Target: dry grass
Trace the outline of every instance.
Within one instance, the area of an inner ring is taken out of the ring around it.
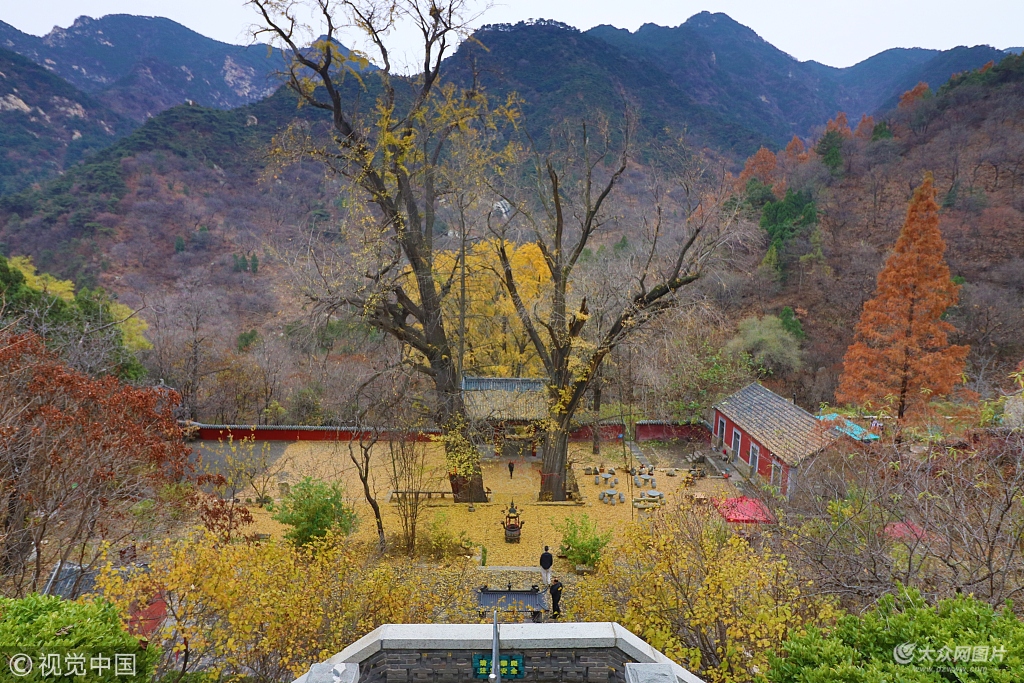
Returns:
[[[517,458],[514,475],[510,480],[506,460],[484,461],[483,466],[484,483],[492,492],[492,503],[475,504],[475,512],[469,512],[467,505],[453,503],[451,497],[430,500],[421,514],[420,529],[426,529],[434,515],[443,514],[455,535],[463,531],[474,544],[487,547],[487,565],[534,566],[545,544],[556,551],[562,535],[555,529],[567,516],[585,514],[595,521],[601,531],[612,531],[614,547],[616,536],[629,522],[651,513],[637,510],[628,503],[634,494],[631,476],[620,474],[618,488],[626,494],[627,503],[611,506],[598,502],[596,494],[607,486],[594,486],[593,479],[582,474],[586,465],[622,466],[625,462],[621,444],[606,445],[601,456],[591,456],[589,444],[571,444],[570,454],[584,499],[583,504],[537,502],[540,485],[540,458]],[[357,540],[373,541],[376,533],[372,510],[364,498],[356,470],[349,457],[349,443],[306,442],[289,445],[284,456],[289,461],[283,480],[293,483],[305,476],[342,481],[361,521],[354,535]],[[401,525],[395,506],[387,502],[389,483],[384,468],[388,458],[388,446],[384,444],[375,446],[376,471],[371,479],[371,489],[380,504],[386,533],[398,537]],[[524,524],[521,544],[505,544],[502,523],[504,509],[513,499],[519,507]],[[450,490],[443,468],[443,453],[440,445],[426,444],[428,461],[433,469],[430,490]],[[735,488],[726,481],[705,479],[686,490],[703,492],[717,496],[737,495]],[[274,521],[266,510],[254,509],[255,532],[281,536],[286,528]],[[660,472],[657,483],[671,504],[681,493],[682,477],[669,477]],[[571,568],[563,559],[555,565],[556,572],[568,572]]]

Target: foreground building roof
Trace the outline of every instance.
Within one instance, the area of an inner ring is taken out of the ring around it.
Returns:
[[[568,623],[529,623],[499,624],[500,657],[516,658],[516,675],[503,676],[503,680],[592,683],[703,683],[702,679],[674,662],[619,624],[610,622],[572,622]],[[407,624],[381,626],[325,662],[314,666],[294,683],[469,683],[488,679],[473,667],[483,658],[490,659],[493,630],[492,624]]]

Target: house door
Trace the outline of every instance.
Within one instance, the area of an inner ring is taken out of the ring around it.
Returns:
[[[751,469],[751,475],[758,473],[759,448],[756,444],[751,444],[749,454],[749,462]]]
[[[732,436],[732,445],[733,457],[738,457],[741,443],[741,433],[738,429],[734,428]]]
[[[724,418],[719,418],[718,423],[718,428],[716,433],[718,437],[724,441],[725,432],[726,426]]]
[[[779,463],[772,461],[771,482],[772,485],[781,491],[783,470],[781,465]]]

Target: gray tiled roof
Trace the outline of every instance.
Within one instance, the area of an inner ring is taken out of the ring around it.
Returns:
[[[99,573],[97,570],[87,569],[72,563],[66,563],[62,565],[55,566],[48,584],[48,594],[58,596],[65,599],[72,600],[81,595],[89,593],[94,590],[97,577]]]
[[[810,413],[757,383],[752,383],[718,403],[715,408],[728,417],[749,435],[789,465],[798,465],[803,459],[828,445],[838,437],[830,428],[817,419]]]
[[[467,391],[494,390],[526,392],[530,391],[545,391],[547,384],[544,379],[526,378],[484,377],[464,376],[462,382],[462,388]]]
[[[464,401],[469,418],[474,421],[533,421],[542,420],[547,417],[548,397],[546,381],[542,379],[474,377],[465,376],[462,383]]]

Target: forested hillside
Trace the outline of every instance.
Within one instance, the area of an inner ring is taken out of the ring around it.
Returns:
[[[0,196],[17,192],[34,182],[51,177],[93,152],[106,147],[133,128],[135,124],[108,108],[96,98],[82,92],[28,59],[8,50],[0,49]]]
[[[0,45],[29,58],[86,92],[97,96],[113,110],[138,122],[189,99],[204,106],[222,108],[241,106],[270,95],[279,85],[275,72],[283,67],[282,54],[259,44],[246,47],[213,41],[169,19],[121,14],[94,19],[82,15],[67,29],[56,27],[43,38],[26,34],[0,21]]]
[[[1008,374],[1024,354],[1024,129],[1019,113],[1024,107],[1024,58],[1013,56],[994,66],[962,74],[933,94],[920,88],[906,94],[898,107],[876,121],[847,125],[842,121],[831,120],[826,134],[806,148],[798,139],[777,154],[763,150],[749,160],[740,183],[745,205],[763,228],[764,247],[752,254],[747,275],[736,275],[718,296],[726,310],[758,315],[779,313],[786,306],[798,312],[804,357],[800,366],[777,373],[772,379],[807,406],[830,401],[863,302],[874,293],[875,277],[896,240],[910,195],[926,172],[933,173],[941,201],[941,228],[954,281],[960,284],[959,303],[946,314],[957,330],[953,342],[970,345],[966,386],[987,398],[1009,386]]]
[[[879,100],[898,82],[882,77],[925,73],[933,65],[955,63],[962,51],[891,50],[836,75],[820,65],[805,63],[795,84],[779,70],[799,64],[722,15],[699,15],[678,30],[647,26],[635,35],[601,28],[585,33],[548,21],[478,30],[481,46],[466,42],[445,64],[450,82],[478,85],[496,103],[517,92],[527,133],[541,141],[556,122],[606,118],[615,131],[627,102],[639,112],[634,164],[621,191],[634,201],[645,193],[645,166],[663,145],[658,134],[685,132],[688,145],[703,146],[739,174],[737,155],[764,145],[737,180],[735,209],[752,230],[701,288],[709,318],[700,323],[676,318],[653,330],[660,340],[637,348],[644,361],[631,369],[635,399],[651,417],[691,417],[711,400],[706,387],[677,382],[680,370],[710,352],[722,364],[707,370],[738,382],[758,374],[808,407],[830,401],[859,310],[898,231],[911,190],[930,169],[945,199],[942,222],[954,275],[962,280],[961,304],[948,315],[972,349],[968,370],[972,387],[987,396],[1005,380],[1005,369],[1021,355],[1021,212],[1020,87],[1013,58],[993,68],[966,72],[935,94],[917,89],[889,113],[858,123],[825,109],[833,103]],[[174,355],[187,345],[181,335],[189,311],[202,309],[211,342],[207,366],[237,368],[224,382],[206,383],[210,419],[258,419],[261,410],[252,392],[238,388],[256,360],[248,351],[255,342],[280,361],[279,341],[295,353],[286,388],[278,387],[273,399],[290,405],[295,420],[314,419],[324,387],[301,367],[319,354],[339,353],[359,368],[395,351],[379,344],[371,355],[360,344],[375,336],[349,311],[315,331],[301,306],[292,260],[302,239],[344,243],[346,202],[337,179],[327,179],[322,166],[307,161],[268,173],[268,151],[289,122],[300,121],[316,138],[327,121],[284,90],[258,103],[227,111],[184,105],[167,110],[106,150],[92,155],[55,180],[0,199],[0,248],[8,255],[31,255],[38,267],[89,288],[101,285],[136,307],[165,342],[148,360],[151,372],[173,378]],[[594,270],[625,268],[645,230],[625,213],[599,232],[580,258]],[[755,82],[777,83],[776,102],[791,101],[775,118],[756,115],[763,101],[746,97]],[[771,143],[787,129],[780,123],[802,111],[799,127],[820,132],[792,140],[784,150]],[[780,328],[791,352],[775,359],[755,349]],[[703,72],[686,66],[706,48],[716,57]],[[375,77],[346,81],[345,88],[375,88]],[[452,248],[452,228],[441,223],[438,243]],[[25,61],[41,83],[60,80]],[[752,352],[753,367],[734,361],[737,352]],[[992,53],[978,48],[965,51],[968,62]],[[745,81],[754,64],[764,71]]]
[[[781,146],[793,135],[807,135],[836,111],[844,111],[853,119],[895,106],[895,97],[920,82],[943,83],[955,72],[973,69],[1004,56],[1002,51],[986,46],[948,50],[890,49],[848,68],[827,67],[812,61],[800,62],[759,37],[754,31],[722,13],[701,12],[675,28],[646,24],[633,33],[608,26],[598,26],[586,32],[620,48],[627,56],[643,58],[665,74],[672,85],[692,95],[702,104],[730,120],[753,129]]]

